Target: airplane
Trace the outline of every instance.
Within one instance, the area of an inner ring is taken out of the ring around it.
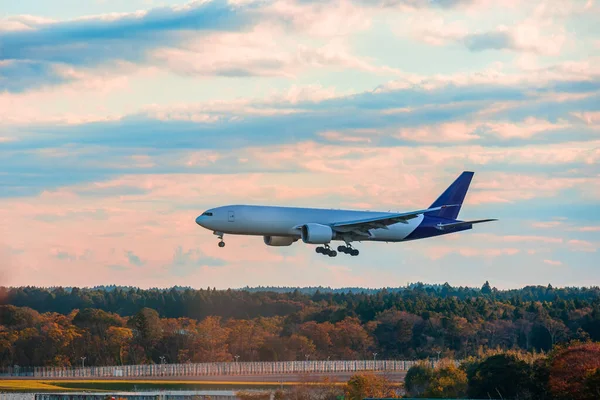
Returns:
[[[359,251],[352,246],[352,242],[374,241],[379,242],[400,242],[433,237],[472,229],[473,225],[498,220],[489,219],[462,221],[457,218],[474,174],[470,171],[464,171],[437,199],[429,208],[420,210],[401,213],[347,210],[249,205],[230,205],[209,209],[196,218],[196,223],[206,229],[211,230],[220,240],[219,247],[225,247],[224,234],[263,236],[264,243],[269,246],[289,246],[299,240],[307,244],[319,245],[316,249],[317,253],[331,257],[336,257],[338,252],[358,257]],[[332,241],[343,241],[344,245],[338,246],[337,252],[330,247]]]

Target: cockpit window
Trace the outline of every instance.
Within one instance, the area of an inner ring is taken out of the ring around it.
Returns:
[[[213,216],[213,213],[211,212],[205,212],[201,215],[206,216]]]

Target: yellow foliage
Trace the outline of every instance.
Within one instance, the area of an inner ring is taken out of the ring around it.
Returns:
[[[395,398],[399,397],[390,381],[383,376],[372,373],[366,373],[362,374],[356,374],[351,377],[346,386],[345,391],[346,398],[349,400],[361,400],[365,398]]]

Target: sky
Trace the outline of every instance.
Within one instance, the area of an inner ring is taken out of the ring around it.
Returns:
[[[487,280],[498,289],[529,285],[600,286],[600,23],[600,1],[384,0],[214,0],[210,1],[94,0],[19,0],[0,5],[0,285],[89,286],[108,284],[157,287],[331,286],[394,287],[417,281],[479,287]],[[460,216],[464,219],[499,218],[498,222],[476,225],[472,231],[406,243],[360,243],[361,256],[324,257],[299,241],[288,247],[267,247],[261,237],[226,236],[227,247],[217,248],[218,239],[193,221],[205,209],[228,204],[257,204],[404,211],[426,208],[464,169],[476,172]]]

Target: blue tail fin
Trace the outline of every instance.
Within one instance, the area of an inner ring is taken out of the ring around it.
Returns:
[[[459,205],[456,207],[450,207],[428,213],[427,215],[456,220],[468,189],[474,173],[469,171],[464,171],[438,198],[429,208],[439,207],[445,205]]]

